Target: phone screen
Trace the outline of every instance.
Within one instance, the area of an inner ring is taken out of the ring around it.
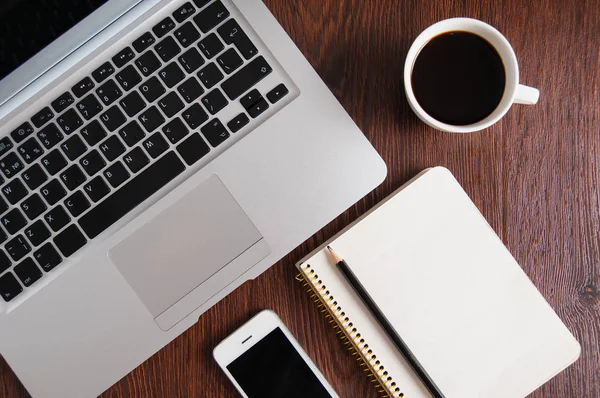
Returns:
[[[276,328],[226,367],[249,398],[309,397],[314,398],[331,397],[319,380],[288,339],[280,328]]]

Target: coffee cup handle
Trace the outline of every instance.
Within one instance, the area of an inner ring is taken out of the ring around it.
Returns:
[[[537,89],[527,86],[519,84],[517,87],[514,103],[523,104],[533,105],[537,103],[539,98],[539,92]]]

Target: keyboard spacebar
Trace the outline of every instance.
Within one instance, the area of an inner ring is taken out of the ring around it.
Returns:
[[[159,160],[99,204],[89,212],[79,219],[78,223],[85,233],[91,239],[97,236],[109,227],[184,171],[185,167],[184,165],[174,152],[169,152]]]

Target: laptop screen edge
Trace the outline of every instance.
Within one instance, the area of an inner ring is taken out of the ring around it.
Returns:
[[[132,8],[145,0],[110,0],[64,34],[58,38],[11,73],[0,81],[0,107],[29,85],[78,48]]]

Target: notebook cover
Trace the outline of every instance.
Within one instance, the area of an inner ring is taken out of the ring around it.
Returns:
[[[436,167],[426,171],[386,199],[374,209],[298,264],[310,264],[349,316],[407,397],[429,396],[385,334],[335,267],[323,249],[329,243],[342,256],[446,397],[524,397],[576,360],[580,353],[580,346],[516,262],[452,175],[446,168]]]

